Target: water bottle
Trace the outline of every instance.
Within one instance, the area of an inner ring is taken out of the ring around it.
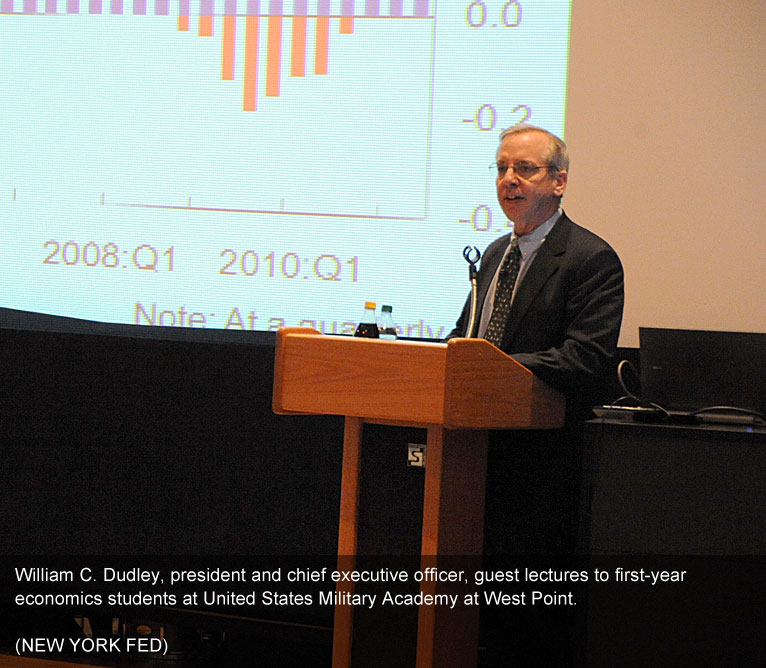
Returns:
[[[354,337],[379,338],[379,331],[375,315],[376,303],[369,301],[365,303],[365,308],[364,313],[356,329]]]
[[[378,322],[379,334],[379,338],[387,340],[395,340],[397,337],[397,332],[392,315],[392,307],[389,305],[383,305],[381,311],[381,315]]]

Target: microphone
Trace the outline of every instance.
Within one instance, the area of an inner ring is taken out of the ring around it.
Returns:
[[[466,246],[463,251],[464,258],[469,264],[469,279],[471,283],[471,293],[469,321],[465,335],[466,338],[475,338],[477,303],[477,278],[476,280],[477,270],[476,265],[479,261],[481,257],[481,253],[477,247]]]

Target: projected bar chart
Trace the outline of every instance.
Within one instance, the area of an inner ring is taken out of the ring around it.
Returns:
[[[435,19],[430,0],[414,0],[414,4],[405,11],[404,0],[391,0],[386,11],[379,0],[342,0],[338,14],[331,14],[331,0],[317,0],[314,13],[309,13],[309,0],[295,0],[289,3],[282,0],[198,0],[196,17],[192,12],[192,0],[177,0],[177,31],[191,32],[193,19],[197,18],[197,36],[214,37],[217,26],[221,33],[221,80],[233,82],[236,78],[237,33],[244,29],[243,111],[256,111],[258,104],[259,44],[264,23],[266,33],[265,76],[265,97],[280,97],[282,64],[285,37],[289,29],[291,51],[289,77],[307,77],[307,56],[309,21],[313,21],[313,75],[329,74],[331,25],[336,22],[339,35],[353,35],[355,21],[362,19]],[[149,8],[150,0],[133,0],[130,10],[125,7],[129,0],[89,0],[87,7],[78,0],[0,0],[0,13],[30,15],[80,14],[121,16],[129,13],[135,16],[171,16],[171,0],[154,0],[153,13]]]
[[[31,53],[50,55],[36,66],[28,59],[28,71],[48,81],[25,107],[44,109],[43,96],[58,102],[67,130],[50,143],[64,147],[71,138],[91,130],[109,138],[111,151],[88,160],[88,146],[72,145],[74,168],[61,175],[60,191],[86,190],[100,181],[99,191],[88,196],[107,206],[336,218],[424,220],[427,204],[436,2],[427,0],[381,1],[363,0],[88,0],[2,0],[4,26],[20,22],[35,31],[27,39]],[[375,154],[400,163],[397,168],[377,175],[368,172],[358,147],[363,140]],[[300,184],[288,166],[296,149],[309,164],[322,165],[322,173]],[[88,109],[103,108],[84,127],[77,119],[86,98],[94,98]],[[193,138],[177,132],[178,123],[204,129]],[[331,160],[321,137],[333,137]],[[72,89],[83,88],[79,105],[72,98]],[[365,126],[376,125],[376,135],[365,138]]]
[[[5,307],[132,324],[260,329],[314,322],[321,331],[344,332],[366,298],[393,304],[407,335],[438,338],[448,332],[465,298],[462,252],[467,243],[481,247],[510,228],[495,201],[494,181],[487,172],[501,130],[523,120],[563,132],[569,19],[569,0],[83,0],[0,0],[0,219],[4,228],[0,259],[6,268]]]

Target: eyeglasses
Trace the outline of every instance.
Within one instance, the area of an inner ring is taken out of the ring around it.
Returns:
[[[539,169],[548,169],[550,165],[537,166],[527,162],[519,162],[509,165],[499,162],[495,162],[490,165],[489,170],[496,171],[496,175],[498,179],[504,178],[509,168],[520,178],[526,180],[532,177]]]

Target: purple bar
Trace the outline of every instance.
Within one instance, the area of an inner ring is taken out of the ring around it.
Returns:
[[[414,12],[414,16],[419,17],[428,17],[429,0],[415,0]]]
[[[102,14],[102,0],[90,0],[89,5],[89,14]]]
[[[190,0],[180,0],[179,9],[179,16],[185,17],[189,17],[190,13]]]
[[[46,5],[45,14],[56,14],[57,10],[57,0],[46,0]]]
[[[25,14],[37,14],[37,0],[24,0],[24,10],[23,10]]]
[[[67,14],[79,14],[79,0],[67,0]]]
[[[224,12],[226,16],[236,16],[237,12],[237,4],[236,0],[225,0],[225,7]]]
[[[0,12],[9,14],[13,12],[13,0],[0,0]]]
[[[258,16],[260,13],[260,0],[248,0],[247,8],[247,12],[249,16]]]
[[[134,0],[133,5],[133,15],[146,15],[146,0]]]
[[[276,16],[281,16],[283,13],[283,4],[282,0],[270,0],[269,5],[269,14]]]
[[[366,0],[365,5],[365,16],[373,16],[375,17],[380,16],[380,4],[379,0]]]
[[[214,6],[213,0],[200,0],[200,16],[208,17],[213,16],[214,12]]]
[[[114,15],[123,15],[123,0],[111,0],[110,13]]]
[[[318,0],[318,9],[317,14],[320,16],[330,16],[330,0]]]
[[[165,16],[169,15],[169,0],[156,0],[155,5],[155,15],[161,15]]]
[[[307,15],[307,0],[294,0],[294,14],[302,16]]]
[[[403,0],[391,0],[390,7],[390,16],[395,17],[403,17]]]
[[[342,16],[350,17],[354,15],[354,0],[343,0],[342,4],[342,8],[341,10]]]

